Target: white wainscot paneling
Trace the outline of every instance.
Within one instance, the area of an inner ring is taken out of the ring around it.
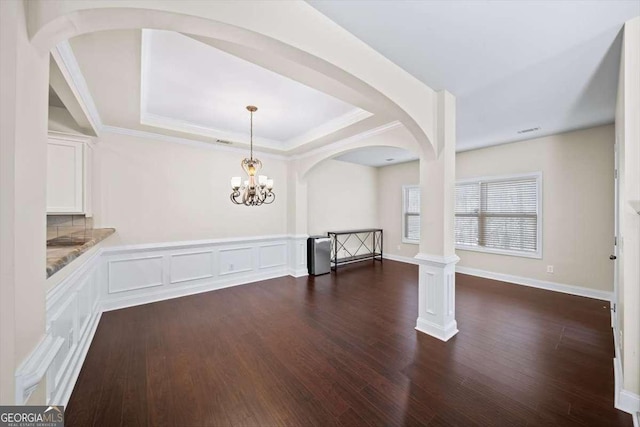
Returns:
[[[307,276],[307,256],[306,252],[307,244],[307,235],[301,235],[299,236],[290,236],[288,241],[289,243],[289,250],[288,271],[291,276],[296,277]]]
[[[201,251],[195,252],[172,254],[170,258],[171,262],[171,268],[170,283],[173,284],[196,280],[204,279],[213,277],[215,273],[214,266],[214,258],[213,251]]]
[[[77,295],[78,305],[77,303],[78,311],[78,332],[80,338],[85,335],[90,323],[95,307],[95,301],[96,293],[94,283],[95,275],[87,275],[78,288]]]
[[[58,308],[51,318],[50,322],[49,331],[50,335],[55,339],[61,339],[62,345],[51,363],[47,372],[47,401],[51,400],[56,390],[60,388],[72,367],[71,360],[77,345],[77,337],[76,333],[78,322],[76,318],[77,314],[78,292],[73,292]]]
[[[279,243],[277,244],[272,244],[259,246],[259,268],[263,269],[286,266],[287,261],[287,243]]]
[[[162,286],[163,268],[163,257],[160,255],[136,258],[113,260],[108,261],[108,291],[110,294],[158,286]]]
[[[253,270],[253,247],[239,247],[235,248],[219,249],[219,266],[220,276],[251,271]]]
[[[306,236],[279,236],[257,237],[100,248],[95,254],[47,293],[47,325],[46,336],[16,371],[16,403],[24,404],[41,381],[46,378],[46,404],[66,405],[69,399],[102,313],[105,311],[208,291],[283,276],[288,273],[297,277],[306,275]]]

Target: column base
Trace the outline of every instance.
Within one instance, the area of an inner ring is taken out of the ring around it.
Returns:
[[[415,258],[419,265],[419,297],[418,318],[416,324],[416,330],[430,335],[443,341],[447,341],[458,332],[455,316],[455,265],[459,259],[456,255],[441,256],[419,253]]]
[[[427,319],[418,318],[417,320],[415,329],[420,332],[424,333],[439,339],[446,342],[447,341],[454,336],[459,332],[457,328],[457,322],[454,320],[450,322],[444,327],[441,326],[428,321]]]

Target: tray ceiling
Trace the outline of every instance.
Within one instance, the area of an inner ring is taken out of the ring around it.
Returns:
[[[174,32],[154,30],[143,30],[141,54],[141,123],[158,127],[198,134],[236,142],[247,142],[249,138],[249,114],[244,106],[257,105],[259,110],[254,114],[254,141],[257,145],[277,149],[287,150],[322,135],[333,132],[372,115],[324,93],[182,34]]]

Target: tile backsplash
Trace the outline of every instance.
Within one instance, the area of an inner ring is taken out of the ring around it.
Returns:
[[[79,232],[84,232],[85,230],[93,228],[93,218],[86,218],[85,215],[47,215],[47,240]]]

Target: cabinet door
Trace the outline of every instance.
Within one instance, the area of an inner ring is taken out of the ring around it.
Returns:
[[[58,139],[49,139],[48,145],[47,178],[47,213],[83,213],[83,144],[79,142],[69,141]]]

